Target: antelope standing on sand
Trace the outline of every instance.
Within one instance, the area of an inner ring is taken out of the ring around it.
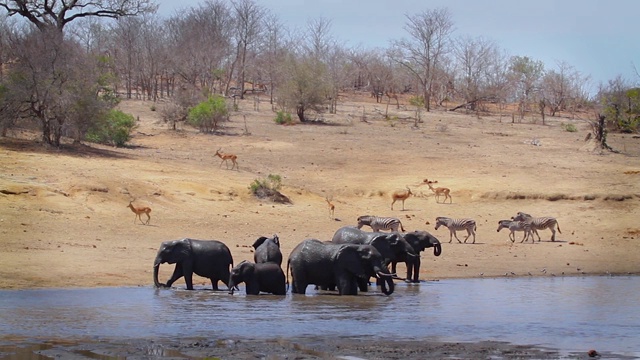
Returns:
[[[217,150],[215,155],[221,158],[222,160],[219,167],[221,167],[223,161],[226,165],[227,169],[229,169],[228,166],[228,160],[232,161],[232,170],[235,166],[237,171],[238,170],[239,170],[237,162],[237,156],[234,154],[230,154],[220,153],[221,148]]]
[[[148,225],[150,221],[150,216],[151,208],[147,207],[135,207],[132,205],[132,201],[130,201],[127,207],[128,207],[136,214],[134,220],[134,225],[136,219],[140,219],[140,222],[144,225]],[[147,216],[147,220],[148,221],[144,222],[141,220],[141,214],[143,213]]]
[[[332,203],[328,197],[325,197],[325,199],[328,205],[329,212],[330,218],[334,218],[335,205]]]
[[[439,197],[442,195],[446,196],[445,197],[442,203],[446,202],[446,199],[449,198],[451,204],[452,202],[452,198],[450,195],[450,189],[445,187],[439,187],[435,188],[431,185],[438,182],[436,181],[431,181],[427,179],[424,179],[423,183],[426,183],[431,191],[433,191],[435,195],[436,202],[439,203]]]
[[[406,186],[406,190],[396,190],[393,194],[392,192],[392,197],[391,210],[393,210],[393,206],[396,201],[401,200],[402,202],[402,209],[404,212],[404,204],[405,200],[411,196],[413,194],[408,186]]]

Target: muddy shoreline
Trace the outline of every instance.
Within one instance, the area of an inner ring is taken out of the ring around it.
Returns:
[[[51,358],[78,359],[147,359],[151,358],[172,359],[184,358],[189,359],[218,358],[223,359],[444,359],[551,359],[566,358],[575,359],[589,359],[588,349],[580,353],[561,353],[555,350],[533,346],[512,344],[494,341],[485,341],[469,343],[428,340],[414,341],[401,341],[354,338],[308,338],[270,339],[215,339],[193,338],[176,340],[162,339],[130,339],[110,340],[88,339],[64,340],[63,339],[38,341],[32,340],[10,341],[0,341],[0,355],[12,358],[46,359]],[[600,354],[599,358],[625,358],[608,354]]]

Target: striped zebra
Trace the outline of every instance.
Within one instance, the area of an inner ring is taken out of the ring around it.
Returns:
[[[457,236],[456,231],[461,230],[466,230],[468,234],[464,241],[466,243],[467,239],[473,234],[473,243],[475,243],[476,237],[475,232],[476,228],[476,221],[472,219],[466,218],[458,219],[454,219],[446,217],[437,217],[436,222],[435,231],[441,226],[447,227],[450,231],[450,239],[449,243],[451,243],[453,236],[461,243],[462,243]]]
[[[527,238],[531,237],[533,243],[535,241],[532,232],[530,224],[523,221],[504,220],[500,220],[498,223],[497,233],[504,228],[511,230],[510,231],[509,238],[513,244],[515,241],[515,231],[523,231],[524,233],[523,240],[522,238],[521,243],[525,241]]]
[[[522,221],[526,222],[530,224],[532,233],[538,236],[539,241],[541,241],[540,237],[537,231],[538,230],[550,229],[552,233],[551,241],[555,241],[555,237],[556,233],[555,227],[557,227],[558,232],[561,233],[557,220],[553,217],[541,217],[535,218],[529,214],[518,212],[516,216],[511,219],[517,221]]]
[[[403,233],[405,231],[401,222],[398,218],[388,217],[381,217],[366,215],[358,217],[357,221],[358,223],[357,228],[360,229],[366,225],[371,227],[374,232],[382,230],[390,230],[397,233],[399,227]]]

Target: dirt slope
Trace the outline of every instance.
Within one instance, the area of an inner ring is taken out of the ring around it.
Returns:
[[[584,121],[564,118],[547,118],[547,125],[511,122],[511,117],[483,117],[436,111],[425,115],[417,128],[409,118],[416,111],[408,106],[388,110],[393,120],[384,120],[385,106],[363,98],[340,105],[338,115],[326,115],[322,124],[286,126],[275,125],[269,104],[262,102],[257,112],[252,101],[243,102],[222,135],[205,135],[185,126],[181,131],[168,131],[149,102],[125,101],[120,108],[140,118],[131,147],[120,149],[98,146],[59,150],[48,149],[30,140],[0,138],[0,288],[123,286],[152,284],[152,265],[159,242],[186,237],[221,240],[230,247],[236,262],[253,258],[249,246],[258,236],[279,234],[285,258],[294,246],[307,237],[328,240],[339,227],[353,225],[359,215],[399,216],[407,230],[428,229],[444,243],[442,256],[436,258],[429,252],[423,253],[422,279],[487,276],[540,276],[612,273],[640,273],[639,226],[637,218],[640,196],[640,138],[611,134],[608,141],[623,154],[593,152],[583,140],[590,129]],[[557,218],[561,229],[557,242],[549,242],[550,231],[541,232],[542,242],[512,245],[505,230],[496,234],[497,220],[509,218],[519,211]],[[450,243],[447,229],[433,229],[435,216],[472,217],[478,222],[476,245]],[[282,192],[293,200],[291,205],[278,205],[256,199],[247,191],[250,183],[269,174],[280,174],[284,185]],[[427,186],[417,186],[427,177],[451,189],[453,204],[438,204]],[[126,206],[133,199],[135,205],[152,207],[150,226],[132,223],[135,215]],[[404,212],[398,202],[391,211],[390,193],[409,185],[416,196],[407,199]],[[239,171],[227,169],[214,154],[218,148],[238,155]],[[325,197],[333,198],[336,219],[330,218]],[[572,133],[562,130],[561,123],[574,123],[579,131]],[[161,266],[161,280],[169,277],[172,266]],[[13,134],[26,139],[28,134]]]

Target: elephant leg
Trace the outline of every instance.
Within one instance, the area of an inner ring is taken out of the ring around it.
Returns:
[[[368,290],[368,279],[364,279],[360,278],[357,280],[358,289],[362,292],[367,292]]]
[[[419,257],[410,265],[408,265],[408,274],[407,279],[412,279],[413,284],[414,283],[419,283],[419,274],[421,262],[420,258]],[[411,270],[413,270],[413,278],[411,275]]]
[[[187,288],[187,290],[193,290],[193,284],[192,280],[193,274],[193,268],[190,264],[188,265],[184,265],[183,268],[183,274]]]
[[[212,286],[212,289],[215,291],[219,290],[218,285],[218,283],[219,279],[215,278],[210,278]]]
[[[340,295],[357,295],[357,283],[347,275],[343,275],[338,277],[337,281],[337,285],[338,291]]]
[[[308,283],[294,276],[292,280],[291,285],[292,293],[301,294],[305,294]]]
[[[182,265],[178,263],[179,264],[176,264],[174,271],[170,279],[167,281],[166,286],[167,287],[171,287],[174,282],[183,276],[183,269]]]

